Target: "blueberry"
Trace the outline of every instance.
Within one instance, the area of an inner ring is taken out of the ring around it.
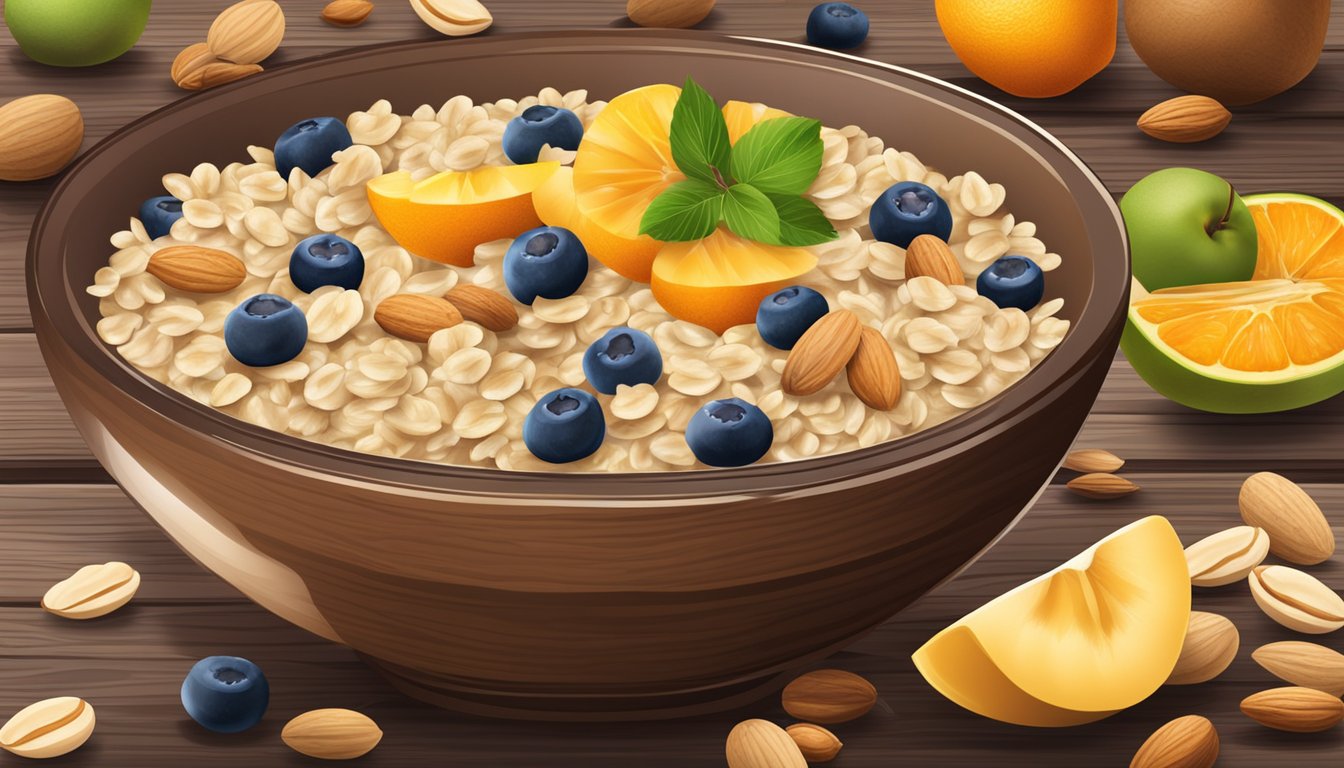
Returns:
[[[1024,256],[1009,255],[995,261],[979,275],[976,285],[978,293],[994,302],[999,308],[1017,308],[1025,311],[1033,308],[1041,301],[1044,291],[1044,273],[1034,261]]]
[[[567,297],[576,292],[585,280],[588,272],[588,255],[582,243],[570,230],[558,227],[540,227],[521,234],[509,248],[504,258],[503,269],[506,285],[518,301],[530,306],[537,297],[556,299]]]
[[[172,196],[165,195],[149,198],[142,203],[139,210],[139,217],[151,240],[169,234],[172,225],[183,216],[182,209],[182,201]]]
[[[358,289],[364,276],[365,266],[361,250],[352,242],[336,235],[328,234],[319,234],[307,238],[298,243],[292,254],[289,266],[289,276],[294,285],[309,294],[322,286],[333,285],[348,289]]]
[[[315,176],[332,164],[332,154],[352,146],[353,140],[343,121],[334,117],[320,117],[303,120],[288,128],[277,140],[274,147],[274,154],[277,170],[282,178],[288,179],[293,167],[301,168],[310,176]]]
[[[930,234],[946,241],[951,234],[953,224],[950,209],[934,190],[927,186],[916,182],[908,181],[898,183],[889,188],[873,203],[869,218],[870,227],[874,238],[905,248],[919,235]]]
[[[655,342],[647,333],[627,327],[616,327],[588,347],[582,361],[584,373],[594,389],[604,394],[615,394],[618,385],[622,384],[632,386],[643,383],[654,384],[662,377],[663,359]]]
[[[261,367],[277,365],[291,360],[302,351],[307,340],[308,328],[306,318],[301,310],[285,298],[271,294],[258,294],[244,301],[227,315],[224,327],[224,338],[229,351],[235,359],[248,366]]]
[[[705,464],[717,467],[733,467],[751,464],[762,458],[771,447],[774,435],[771,421],[760,408],[737,398],[710,401],[692,416],[685,433],[686,440],[695,457]]]
[[[816,6],[809,15],[806,28],[807,38],[810,45],[834,49],[849,49],[857,47],[865,41],[869,31],[869,20],[864,12],[847,3],[839,2],[827,2]]]
[[[261,669],[246,659],[230,656],[211,656],[196,662],[186,677],[181,688],[181,698],[183,706],[192,719],[209,730],[221,733],[238,733],[254,727],[262,718],[269,704],[269,684]]]
[[[774,347],[784,350],[792,349],[804,333],[818,320],[829,312],[828,301],[815,290],[801,286],[791,286],[769,295],[762,300],[757,313],[756,322],[758,331],[764,341]]]
[[[507,124],[502,140],[502,147],[509,160],[516,164],[535,163],[543,145],[568,150],[577,150],[583,134],[583,126],[578,117],[568,109],[542,105],[528,107],[520,116],[514,118]]]
[[[551,392],[541,398],[531,410],[525,419],[523,427],[523,439],[528,449],[538,458],[551,463],[567,463],[587,457],[600,447],[605,437],[605,421],[601,406],[593,395],[585,391],[571,388],[563,388]]]

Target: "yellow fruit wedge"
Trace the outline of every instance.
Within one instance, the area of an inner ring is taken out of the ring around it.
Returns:
[[[533,193],[532,198],[536,212],[544,224],[569,229],[577,236],[591,256],[628,279],[643,283],[650,282],[652,261],[663,244],[646,235],[628,238],[613,233],[581,213],[578,207],[573,184],[573,170],[568,167],[561,167]]]
[[[725,103],[721,110],[725,118],[729,134],[730,143],[734,144],[746,133],[758,123],[764,120],[775,118],[792,116],[790,113],[761,104],[733,100]]]
[[[1141,702],[1160,687],[1173,670],[1185,638],[1191,602],[1190,583],[1182,544],[1169,522],[1161,516],[1149,516],[1119,530],[1056,569],[989,602],[936,635],[912,656],[918,670],[935,689],[962,707],[989,718],[1026,726],[1061,727],[1096,721]]]
[[[526,165],[485,167],[463,172],[447,171],[417,182],[405,171],[389,173],[367,182],[367,193],[372,209],[381,224],[400,245],[415,255],[436,261],[465,267],[472,266],[475,246],[485,242],[518,235],[542,224],[533,206],[532,195],[560,166],[554,161]]]

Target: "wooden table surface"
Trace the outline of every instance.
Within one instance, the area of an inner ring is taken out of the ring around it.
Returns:
[[[259,766],[312,764],[281,745],[278,731],[287,718],[312,707],[359,708],[374,717],[387,733],[382,745],[361,763],[370,766],[669,768],[722,765],[722,740],[735,721],[752,715],[784,719],[775,701],[720,716],[671,723],[600,725],[541,725],[468,719],[425,707],[398,695],[346,651],[276,620],[180,553],[121,492],[93,460],[53,392],[32,334],[22,278],[24,248],[33,215],[54,184],[0,184],[0,718],[37,699],[60,695],[83,696],[97,706],[98,730],[85,748],[53,764],[75,766]],[[1240,698],[1277,683],[1249,659],[1257,645],[1293,636],[1260,614],[1242,584],[1196,594],[1196,607],[1229,615],[1241,630],[1242,647],[1231,670],[1209,685],[1163,689],[1146,702],[1099,724],[1052,732],[1002,725],[962,712],[923,684],[908,655],[934,632],[985,601],[1059,563],[1110,531],[1147,513],[1169,515],[1187,543],[1235,523],[1238,484],[1250,472],[1272,468],[1306,484],[1344,535],[1344,398],[1287,414],[1230,418],[1194,412],[1160,399],[1119,358],[1078,443],[1119,452],[1143,492],[1115,503],[1084,503],[1055,483],[1017,526],[980,561],[830,662],[872,678],[882,695],[882,704],[865,719],[836,729],[847,744],[836,768],[903,766],[1123,766],[1151,730],[1179,714],[1203,713],[1216,723],[1224,746],[1219,766],[1337,766],[1344,755],[1344,728],[1307,736],[1270,732],[1237,713]],[[1148,106],[1179,93],[1148,72],[1122,38],[1113,65],[1072,94],[1045,102],[1012,98],[971,77],[944,44],[929,0],[862,0],[873,24],[863,55],[936,75],[1000,101],[1042,123],[1084,158],[1117,195],[1154,169],[1181,164],[1204,168],[1230,179],[1240,191],[1294,190],[1344,203],[1344,3],[1336,4],[1327,48],[1315,73],[1288,94],[1241,110],[1224,136],[1199,146],[1162,145],[1138,134],[1132,122]],[[0,41],[0,102],[39,91],[65,94],[81,104],[87,125],[86,145],[179,96],[166,73],[176,51],[200,38],[227,0],[157,0],[145,35],[134,50],[113,63],[86,70],[47,69],[24,58],[7,34]],[[218,652],[250,657],[266,669],[273,688],[270,715],[260,727],[234,738],[208,734],[186,718],[177,699],[180,681],[195,659]],[[367,25],[340,30],[318,20],[322,0],[284,0],[289,30],[274,65],[356,45],[432,36],[402,0],[381,1]],[[130,561],[144,574],[143,588],[133,605],[105,619],[81,623],[56,619],[36,607],[45,588],[86,563]],[[496,20],[488,35],[517,30],[628,25],[621,0],[487,0]],[[722,0],[702,27],[722,32],[799,41],[810,1]],[[1344,557],[1314,570],[1335,587],[1344,589]],[[19,759],[0,752],[0,765],[18,765]],[[1344,650],[1339,634],[1322,641]]]

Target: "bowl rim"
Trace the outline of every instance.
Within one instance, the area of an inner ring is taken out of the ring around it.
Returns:
[[[34,220],[27,249],[26,279],[30,309],[44,354],[49,358],[47,330],[115,389],[164,418],[234,450],[309,471],[315,469],[353,483],[446,490],[474,495],[564,501],[643,497],[667,498],[749,494],[760,491],[822,486],[836,481],[928,466],[945,453],[1053,399],[1043,395],[1067,388],[1092,362],[1089,351],[1119,333],[1130,287],[1128,244],[1122,217],[1108,189],[1086,163],[1046,130],[1010,108],[952,83],[900,66],[792,42],[691,30],[589,28],[495,34],[455,40],[416,40],[351,48],[287,63],[248,78],[173,101],[115,130],[82,155],[54,188]],[[1118,251],[1121,257],[1107,262],[1092,259],[1092,282],[1084,307],[1060,344],[1018,381],[991,399],[940,424],[866,448],[793,460],[742,467],[644,472],[566,471],[564,464],[551,471],[528,471],[455,465],[363,453],[276,432],[218,411],[143,375],[100,340],[76,306],[83,287],[65,285],[64,248],[55,247],[61,233],[48,231],[64,200],[89,166],[132,134],[185,110],[205,108],[234,94],[340,62],[425,51],[445,62],[482,57],[492,48],[516,51],[523,42],[534,55],[539,44],[566,51],[629,47],[634,53],[653,49],[729,57],[755,57],[823,67],[851,77],[864,77],[999,118],[981,121],[1017,141],[1056,155],[1040,157],[1073,193],[1095,254]],[[53,272],[62,278],[54,283],[41,277]]]

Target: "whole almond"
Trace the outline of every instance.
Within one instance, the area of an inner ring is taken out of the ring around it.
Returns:
[[[68,578],[52,586],[45,594],[40,607],[54,614],[67,618],[81,620],[104,616],[127,604],[135,596],[141,581],[140,574],[124,562],[113,562],[85,566]]]
[[[483,31],[492,24],[493,19],[486,7],[476,0],[410,0],[410,4],[417,15],[431,28],[447,36],[461,36],[474,34]]]
[[[1196,95],[1186,95],[1165,101],[1152,107],[1139,118],[1137,125],[1146,134],[1159,140],[1176,143],[1193,143],[1206,140],[1220,134],[1230,122],[1232,115],[1220,102],[1206,96]]]
[[[807,723],[797,723],[786,727],[786,731],[793,740],[808,763],[824,763],[833,760],[839,753],[844,744],[832,732],[818,725]]]
[[[831,311],[815,323],[804,333],[788,355],[782,375],[781,385],[785,393],[792,395],[809,395],[819,391],[832,381],[839,372],[845,368],[859,346],[862,330],[858,317],[848,310]]]
[[[50,94],[37,94],[16,99],[0,106],[0,172],[0,181],[30,181],[49,177],[63,170],[79,151],[84,137],[84,123],[78,106],[66,97]]]
[[[382,738],[383,733],[372,719],[358,712],[346,709],[315,709],[297,716],[289,721],[282,730],[281,737],[285,744],[301,754],[315,758],[329,760],[347,760],[361,757],[375,748]]]
[[[417,294],[397,294],[382,300],[375,310],[375,321],[388,333],[403,339],[420,342],[427,342],[430,336],[438,330],[454,326],[462,322],[462,315],[454,305],[445,299],[439,297]]]
[[[235,256],[222,250],[193,245],[179,245],[162,248],[151,255],[146,271],[170,287],[182,291],[194,293],[220,293],[229,291],[239,286],[246,277],[246,268],[243,262]]]
[[[1316,689],[1335,696],[1344,695],[1344,654],[1315,643],[1299,641],[1282,641],[1261,646],[1252,653],[1252,658],[1262,667],[1279,678],[1298,686]]]
[[[1254,568],[1248,579],[1253,597],[1266,615],[1283,626],[1307,634],[1325,634],[1344,627],[1344,600],[1329,587],[1310,574],[1285,566],[1273,565]]]
[[[93,707],[77,697],[58,697],[37,702],[19,711],[0,727],[0,747],[18,756],[36,759],[54,758],[71,752],[83,745],[95,729],[96,719]]]
[[[175,58],[172,64],[170,72],[173,82],[179,84],[189,75],[196,72],[208,64],[217,63],[221,61],[210,49],[206,42],[197,42],[183,49]]]
[[[848,380],[851,390],[865,405],[876,410],[887,411],[895,407],[901,397],[901,377],[897,361],[889,343],[878,330],[865,326],[861,331],[859,345],[846,367]]]
[[[1243,483],[1239,497],[1241,516],[1247,524],[1263,528],[1269,535],[1271,552],[1287,561],[1302,565],[1313,565],[1323,562],[1335,552],[1335,540],[1333,532],[1321,509],[1311,497],[1297,485],[1276,473],[1262,472],[1251,476]]]
[[[847,722],[861,717],[869,712],[877,701],[877,693],[873,685],[861,676],[846,671],[834,669],[822,669],[804,674],[787,685],[782,692],[782,703],[785,711],[797,719],[829,725]]]
[[[226,84],[262,72],[263,68],[256,64],[238,64],[222,61],[217,61],[204,64],[195,69],[188,70],[176,84],[186,90],[202,90]]]
[[[324,20],[336,26],[353,27],[362,24],[374,10],[374,4],[365,0],[333,0],[324,7],[321,15]]]
[[[221,59],[237,64],[257,64],[273,54],[282,42],[286,28],[284,12],[280,5],[272,0],[243,0],[223,10],[211,24],[207,37],[207,42],[211,51]]]
[[[1131,494],[1141,490],[1139,486],[1126,478],[1108,473],[1089,473],[1072,479],[1065,484],[1067,488],[1077,494],[1091,499],[1105,500],[1117,498]]]
[[[1259,692],[1245,698],[1240,705],[1241,711],[1250,718],[1268,727],[1285,731],[1305,733],[1322,731],[1337,725],[1344,717],[1344,702],[1338,697],[1310,688],[1293,686],[1277,688]]]
[[[769,721],[758,719],[750,719],[737,724],[726,739],[725,752],[728,768],[806,768],[807,762],[792,738],[780,727]]]
[[[1176,664],[1166,683],[1174,685],[1183,685],[1203,683],[1215,678],[1227,669],[1234,659],[1239,648],[1239,634],[1234,624],[1222,615],[1199,611],[1191,611],[1186,637]]]
[[[1131,761],[1130,768],[1209,768],[1215,764],[1219,753],[1220,743],[1216,729],[1207,718],[1196,715],[1188,715],[1170,721],[1155,731],[1141,746]]]
[[[627,16],[637,25],[645,27],[683,28],[691,27],[705,19],[714,7],[716,0],[627,0]]]
[[[962,269],[947,243],[934,235],[925,234],[915,237],[906,250],[904,273],[907,279],[923,276],[931,277],[947,285],[960,285],[965,283],[965,276]]]
[[[512,300],[497,292],[477,285],[461,285],[450,290],[444,297],[458,309],[464,320],[476,323],[491,331],[500,332],[513,328],[518,322],[518,314]]]
[[[1247,577],[1254,568],[1262,563],[1270,550],[1270,538],[1263,529],[1251,526],[1238,526],[1211,535],[1187,547],[1185,553],[1192,585],[1200,587],[1215,587],[1237,582]]]
[[[1124,466],[1125,461],[1109,451],[1098,449],[1080,449],[1069,452],[1061,465],[1066,469],[1082,473],[1115,473]]]

